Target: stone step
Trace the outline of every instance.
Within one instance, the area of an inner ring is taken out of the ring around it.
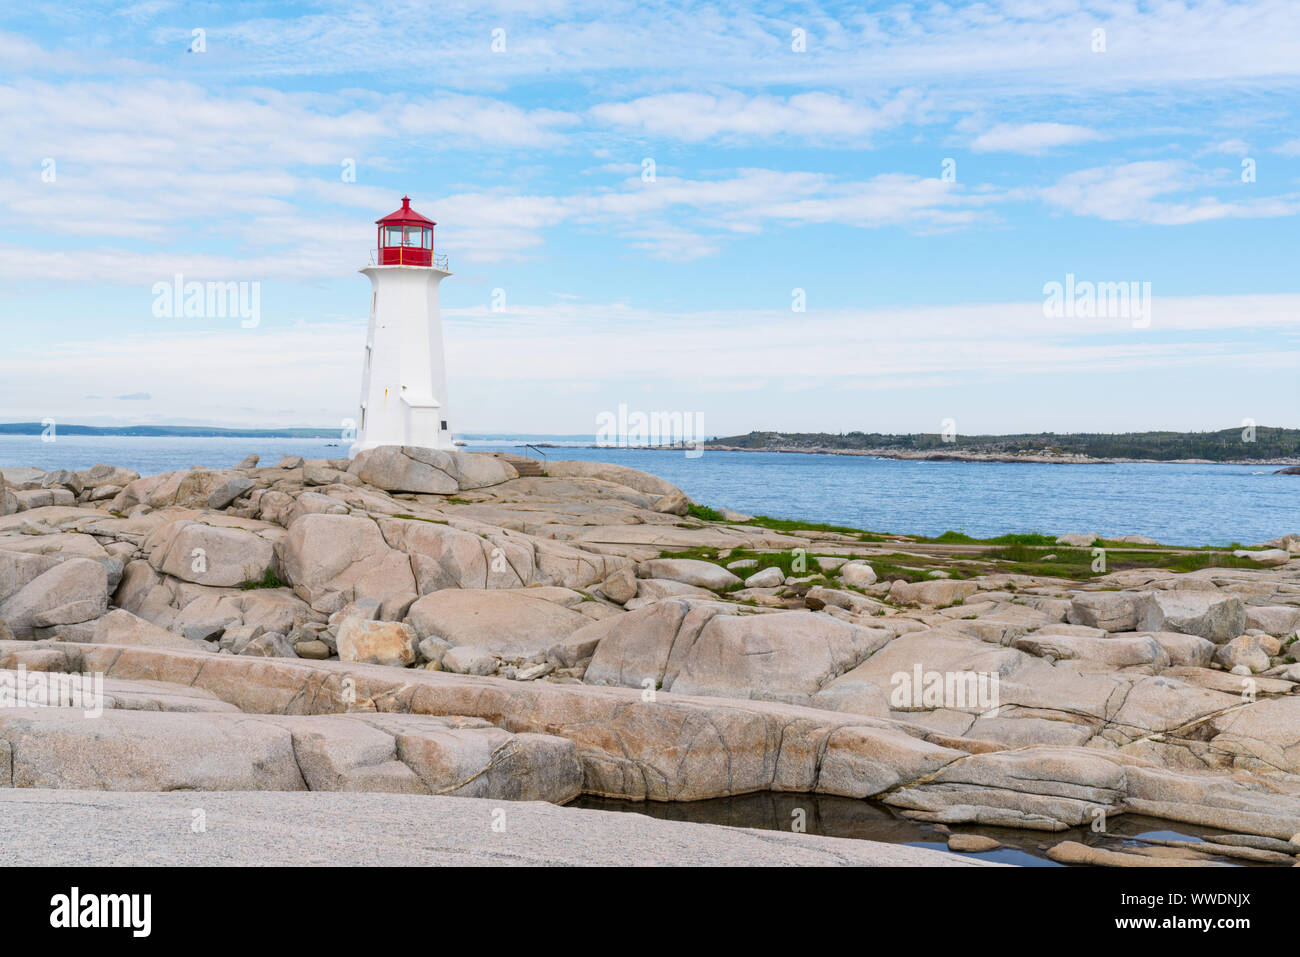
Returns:
[[[538,477],[544,474],[544,463],[538,460],[509,453],[491,453],[494,457],[504,460],[514,467],[521,477]]]

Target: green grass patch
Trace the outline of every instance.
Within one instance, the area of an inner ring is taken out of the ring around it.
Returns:
[[[989,538],[976,538],[959,531],[949,530],[936,537],[916,537],[915,542],[929,544],[1011,545],[1044,545],[1049,546],[1055,544],[1055,537],[1040,533],[1011,533]]]
[[[286,583],[280,579],[274,570],[268,568],[264,573],[260,580],[249,580],[244,582],[239,586],[242,590],[271,589],[285,587]]]
[[[688,515],[699,520],[715,522],[721,522],[725,520],[721,512],[712,508],[692,502],[688,508]]]
[[[1268,566],[1250,559],[1238,559],[1227,553],[1197,551],[1184,553],[1146,548],[1140,550],[1106,551],[1104,570],[1094,571],[1094,548],[1040,547],[1015,544],[991,550],[980,557],[1003,563],[996,570],[1036,576],[1045,576],[1084,580],[1121,570],[1155,568],[1184,573],[1210,568],[1260,569]],[[1055,555],[1054,560],[1045,560],[1047,555]]]
[[[418,521],[435,524],[449,525],[448,521],[421,517],[405,513],[398,513],[391,516],[394,518],[412,521]]]
[[[866,542],[876,542],[888,540],[885,536],[869,531],[841,525],[774,518],[770,516],[756,515],[747,524],[784,532],[824,532],[841,534]]]

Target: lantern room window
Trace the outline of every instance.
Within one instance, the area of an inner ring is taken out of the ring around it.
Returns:
[[[428,266],[433,265],[433,228],[437,224],[410,208],[409,197],[403,197],[402,208],[378,221],[378,253],[377,260],[380,265],[399,265]]]
[[[431,250],[433,233],[432,228],[408,226],[388,226],[383,229],[381,245],[385,247],[404,247]]]

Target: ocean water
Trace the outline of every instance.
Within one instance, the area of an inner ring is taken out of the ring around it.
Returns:
[[[568,458],[602,461],[643,469],[673,482],[702,504],[777,517],[847,525],[877,531],[935,535],[950,529],[981,537],[1011,532],[1092,532],[1103,536],[1146,535],[1168,544],[1202,545],[1251,544],[1300,530],[1300,476],[1276,476],[1265,466],[1155,464],[1059,465],[910,461],[807,454],[707,451],[693,459],[681,451],[567,447],[543,449],[549,460]],[[289,454],[320,458],[346,457],[348,444],[335,439],[289,439],[109,437],[60,436],[49,444],[34,436],[0,435],[0,465],[79,469],[103,462],[150,474],[198,465],[228,468],[253,451],[268,465]],[[521,442],[497,437],[469,443],[469,450],[523,452]]]

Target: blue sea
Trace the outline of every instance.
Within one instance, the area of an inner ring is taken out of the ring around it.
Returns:
[[[1300,530],[1300,476],[1276,476],[1268,466],[1155,464],[1059,465],[908,461],[830,455],[707,451],[695,459],[680,451],[569,447],[543,449],[548,459],[586,459],[625,465],[651,472],[678,485],[699,503],[751,513],[845,525],[877,531],[936,535],[950,529],[981,537],[1011,532],[1092,532],[1103,536],[1144,535],[1169,544],[1202,545],[1251,544]],[[313,458],[345,458],[348,444],[335,439],[89,437],[61,435],[48,444],[38,436],[0,435],[0,466],[82,469],[103,462],[150,474],[198,465],[228,468],[253,451],[268,465],[289,454]],[[522,440],[497,436],[471,441],[468,450],[523,452]]]

